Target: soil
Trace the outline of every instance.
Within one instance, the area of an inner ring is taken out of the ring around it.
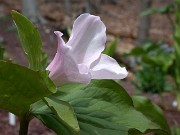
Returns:
[[[114,36],[119,37],[120,39],[116,53],[119,54],[132,48],[133,48],[136,42],[137,35],[138,21],[138,14],[139,6],[137,1],[131,0],[123,0],[119,1],[116,1],[116,3],[102,3],[100,7],[96,8],[92,8],[91,13],[100,16],[102,20],[105,24],[107,28],[107,42],[112,41]],[[49,0],[39,0],[39,12],[41,16],[46,23],[44,24],[36,24],[36,25],[40,32],[42,38],[43,44],[43,49],[48,55],[50,61],[53,58],[57,48],[56,39],[53,30],[59,30],[66,34],[67,34],[66,28],[72,26],[73,21],[79,14],[83,13],[85,8],[85,4],[83,0],[74,0],[72,6],[71,12],[72,14],[68,16],[65,12],[65,8],[63,1],[53,0],[50,3]],[[9,59],[16,63],[27,66],[27,61],[18,40],[16,31],[10,15],[10,11],[13,10],[21,11],[22,7],[21,6],[20,0],[0,0],[0,44],[4,45],[6,51],[5,56],[6,59]],[[167,118],[168,122],[171,127],[176,123],[180,126],[180,113],[177,109],[172,106],[173,101],[175,100],[175,96],[171,93],[165,93],[161,95],[155,94],[149,94],[145,93],[143,95],[148,97],[162,108]],[[151,19],[150,38],[154,40],[162,40],[171,46],[172,42],[172,31],[170,23],[165,15],[153,15]],[[18,135],[19,125],[18,119],[16,126],[10,126],[8,123],[8,114],[5,110],[0,110],[0,135]],[[55,133],[49,129],[46,128],[42,123],[35,119],[33,119],[30,124],[29,129],[29,135],[54,135]],[[121,85],[127,90],[130,95],[134,95],[134,88],[131,82],[133,76],[129,75],[127,79],[120,81]],[[158,0],[160,1],[153,0],[153,7],[160,7],[167,4],[171,2],[171,0]],[[92,0],[93,2],[96,0]]]

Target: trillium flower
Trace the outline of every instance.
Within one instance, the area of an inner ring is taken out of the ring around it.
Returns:
[[[66,44],[62,38],[62,33],[58,31],[55,31],[58,41],[58,45],[57,52],[54,58],[47,68],[50,71],[49,76],[57,86],[60,86],[67,83],[72,83],[72,82],[88,84],[91,79],[122,79],[126,77],[128,73],[125,68],[120,67],[118,63],[112,58],[102,53],[105,48],[106,36],[106,28],[104,24],[98,16],[91,15],[86,13],[79,16],[75,21],[73,25],[72,33],[67,43]]]

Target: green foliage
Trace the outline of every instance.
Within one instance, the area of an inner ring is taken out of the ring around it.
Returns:
[[[103,52],[103,53],[108,55],[112,57],[114,54],[116,50],[118,41],[118,38],[114,38],[112,42],[108,45],[107,46]]]
[[[136,81],[135,86],[136,86],[138,90],[145,92],[160,93],[166,90],[165,76],[161,71],[158,70],[160,69],[154,69],[150,67],[143,67],[143,69],[141,70],[136,71],[135,73],[136,77]]]
[[[160,131],[163,133],[160,135],[166,135],[168,131],[162,126],[155,122],[153,122],[147,117],[133,107],[133,103],[131,98],[121,86],[113,81],[107,80],[102,81],[92,81],[88,86],[78,85],[67,85],[60,88],[57,93],[49,97],[56,100],[56,101],[61,100],[68,102],[71,104],[77,117],[78,122],[80,127],[80,135],[107,135],[111,134],[116,135],[122,134],[125,135],[137,133],[139,135],[143,133],[156,131]],[[40,120],[45,121],[41,116]],[[67,135],[65,132],[61,134]],[[44,123],[47,125],[48,126],[48,123]],[[68,128],[66,131],[69,131]]]
[[[170,73],[169,71],[171,66],[173,65],[174,57],[174,50],[166,45],[162,43],[149,42],[144,45],[145,46],[140,47],[136,47],[133,49],[127,54],[126,55],[135,57],[138,66],[140,66],[140,69],[135,71],[136,78],[135,83],[134,83],[138,90],[140,90],[144,92],[148,92],[157,93],[167,90],[168,86],[167,84],[168,84],[165,79],[166,75],[169,75]]]
[[[170,130],[164,114],[160,108],[161,107],[159,107],[150,100],[148,98],[141,96],[132,96],[132,101],[133,99],[134,106],[137,110],[141,112],[146,116],[151,119],[151,120],[159,125],[161,125],[159,126],[163,129],[166,129],[167,132],[170,132]],[[162,135],[160,134],[155,134],[158,135]]]
[[[40,35],[38,31],[35,27],[29,20],[19,13],[15,11],[12,11],[12,16],[17,28],[18,32],[22,47],[23,48],[25,53],[27,56],[29,63],[30,68],[36,71],[37,71],[42,69],[41,59],[43,54],[41,48],[42,47],[42,43]]]
[[[174,27],[174,32],[173,34],[174,40],[175,56],[174,63],[173,68],[174,66],[174,71],[173,75],[174,75],[178,90],[180,87],[180,60],[179,62],[180,56],[180,10],[179,12],[180,2],[178,6],[177,4],[176,15],[176,21]],[[179,2],[178,0],[177,2]]]
[[[55,88],[51,81],[52,80],[46,80],[44,74],[42,77],[42,73],[33,71],[25,67],[24,67],[14,64],[2,61],[0,63],[0,108],[2,108],[15,114],[21,117],[24,113],[28,112],[31,104],[43,98],[44,97],[49,95],[55,92]]]
[[[79,126],[76,117],[72,108],[69,103],[65,102],[64,101],[52,98],[45,98],[44,101],[41,100],[32,105],[32,111],[31,113],[40,120],[48,127],[52,129],[59,135],[75,135],[79,134]]]
[[[58,100],[54,98],[45,98],[44,100],[45,102],[51,110],[53,113],[57,115],[60,120],[61,118],[61,120],[64,124],[69,126],[74,133],[78,134],[79,130],[79,126],[77,120],[77,119],[72,108],[70,104],[64,101]]]
[[[172,128],[171,131],[171,135],[180,135],[180,127],[176,126]]]
[[[174,53],[174,49],[169,47],[161,42],[158,43],[154,42],[149,42],[147,43],[141,47],[136,47],[133,49],[127,54],[125,55],[129,55],[132,56],[137,57],[138,61],[137,61],[139,65],[141,65],[143,64],[147,66],[150,66],[158,68],[162,71],[160,72],[167,73],[169,68],[173,63],[175,57],[173,51]],[[169,57],[166,57],[167,56]]]
[[[166,14],[167,16],[168,17],[173,29],[173,33],[174,47],[175,50],[173,54],[175,56],[173,56],[174,58],[172,62],[167,65],[167,69],[168,67],[170,71],[171,69],[171,74],[174,79],[176,83],[177,89],[179,89],[180,87],[180,61],[179,63],[180,55],[180,9],[180,0],[173,0],[172,4],[165,6],[164,6],[160,8],[150,8],[142,13],[141,15],[144,16],[144,15],[148,15],[156,13],[162,14]],[[170,15],[170,13],[174,13],[176,18],[174,22],[174,20]],[[170,55],[166,55],[170,57],[172,56]],[[167,56],[166,58],[168,58]]]

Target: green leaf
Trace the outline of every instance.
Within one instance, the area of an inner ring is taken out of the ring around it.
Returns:
[[[50,98],[45,98],[44,102],[41,100],[32,105],[32,109],[31,113],[40,120],[49,128],[50,128],[55,131],[58,135],[79,135],[79,128],[77,120],[73,110],[71,106],[67,102],[56,99]]]
[[[170,129],[168,125],[167,121],[164,114],[160,108],[150,100],[148,98],[140,96],[134,96],[132,97],[134,105],[134,106],[137,110],[141,112],[155,123],[157,123],[162,129],[168,133],[170,133]],[[158,135],[157,133],[156,135]],[[161,135],[160,133],[159,135]]]
[[[45,98],[44,100],[49,107],[56,115],[57,116],[59,116],[57,117],[63,121],[61,122],[65,122],[63,123],[68,126],[78,134],[79,130],[79,127],[76,117],[72,108],[71,105],[68,105],[70,104],[64,101],[59,100],[54,98]]]
[[[42,53],[41,46],[42,48],[42,43],[40,35],[38,31],[32,23],[25,17],[19,13],[15,11],[12,11],[12,16],[17,28],[18,32],[22,47],[24,51],[27,56],[29,63],[30,68],[36,71],[41,70],[42,68],[41,62],[41,58],[43,54]]]
[[[80,129],[80,135],[111,135],[109,134],[117,135],[121,135],[119,134],[126,135],[135,133],[138,135],[155,130],[161,131],[161,126],[157,123],[153,122],[149,119],[145,115],[138,111],[133,107],[133,103],[130,96],[127,93],[122,87],[113,81],[107,80],[101,81],[92,81],[88,86],[78,85],[69,85],[61,87],[58,92],[51,96],[52,98],[56,98],[60,100],[66,101],[70,103],[74,109],[79,123]]]
[[[42,76],[45,76],[45,73],[36,72],[25,67],[18,65],[2,61],[0,61],[0,108],[4,109],[13,113],[19,116],[21,116],[29,110],[31,104],[41,99],[46,96],[50,95],[56,91],[54,84],[52,83],[50,79],[46,78],[42,78]]]

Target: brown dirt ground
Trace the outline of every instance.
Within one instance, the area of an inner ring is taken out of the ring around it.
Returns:
[[[100,11],[92,10],[92,14],[99,15],[105,24],[107,28],[107,41],[111,41],[115,35],[121,39],[118,45],[117,53],[121,53],[130,49],[134,46],[137,36],[138,20],[138,9],[139,7],[136,1],[132,0],[122,0],[114,4],[103,4],[99,7]],[[54,1],[55,2],[45,2],[45,0],[40,0],[39,5],[39,9],[40,13],[48,23],[43,25],[37,24],[37,27],[40,31],[42,37],[43,45],[43,50],[48,53],[49,59],[52,59],[55,53],[56,49],[56,39],[53,33],[54,30],[60,30],[65,32],[67,26],[72,26],[72,20],[81,13],[82,13],[84,8],[84,4],[82,0],[74,0],[72,7],[72,13],[71,17],[65,15],[65,11],[63,3]],[[17,36],[12,20],[10,16],[10,12],[13,8],[13,10],[21,11],[21,5],[20,0],[0,0],[0,42],[3,43],[6,50],[6,56],[16,63],[23,65],[27,65],[27,62],[22,50],[19,45],[19,41],[17,40]],[[168,44],[172,44],[172,38],[171,27],[169,22],[166,16],[160,15],[153,15],[151,24],[150,35],[151,39],[156,40],[164,40]],[[143,94],[148,97],[157,103],[163,109],[168,120],[169,125],[171,126],[177,122],[180,126],[180,112],[177,111],[176,108],[172,107],[172,103],[176,97],[171,93],[164,93],[161,99],[158,94]],[[8,123],[8,114],[4,110],[0,110],[0,135],[18,135],[19,124],[18,120],[16,126],[10,126]],[[44,125],[35,119],[30,123],[29,131],[29,135],[54,135],[53,131],[50,130],[43,126]],[[128,76],[126,80],[121,81],[121,83],[126,89],[131,96],[134,92],[134,88],[131,82],[132,77]],[[153,6],[158,7],[162,6],[170,2],[170,0],[158,0],[160,1],[153,0]]]

